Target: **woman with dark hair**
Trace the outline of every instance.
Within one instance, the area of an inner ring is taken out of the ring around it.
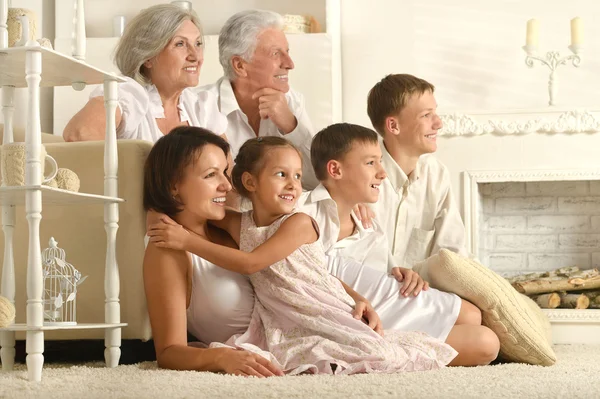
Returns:
[[[188,346],[187,331],[192,334],[205,346],[213,342],[224,342],[234,334],[246,332],[254,304],[254,295],[247,277],[221,268],[197,256],[186,252],[160,248],[150,242],[146,249],[143,268],[145,290],[158,363],[161,368],[222,372],[241,375],[267,376],[282,375],[281,371],[261,356],[247,351],[224,348],[204,348]],[[144,171],[144,207],[166,215],[193,232],[221,245],[237,247],[232,238],[224,232],[208,224],[208,220],[222,220],[225,215],[225,195],[232,189],[227,175],[229,146],[226,141],[206,129],[193,127],[178,127],[157,141],[147,159]]]

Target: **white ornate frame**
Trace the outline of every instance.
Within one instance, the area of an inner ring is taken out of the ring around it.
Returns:
[[[545,181],[600,180],[600,169],[584,169],[570,170],[532,170],[510,171],[463,171],[463,194],[464,218],[468,248],[471,253],[478,257],[479,225],[480,197],[478,183]],[[600,344],[600,309],[577,310],[567,309],[544,309],[550,320],[552,326],[553,344]]]
[[[550,108],[539,110],[514,110],[502,112],[493,112],[487,113],[479,111],[471,113],[441,113],[441,117],[444,127],[439,132],[439,136],[475,136],[485,134],[508,135],[518,135],[536,133],[554,134],[561,133],[571,134],[576,133],[591,133],[600,131],[600,110],[584,109],[561,109]]]

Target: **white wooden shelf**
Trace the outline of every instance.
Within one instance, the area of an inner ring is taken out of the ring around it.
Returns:
[[[14,364],[16,331],[24,332],[26,336],[27,368],[29,381],[41,381],[44,358],[44,330],[105,329],[105,359],[107,367],[117,367],[120,358],[121,330],[127,323],[121,323],[119,297],[120,287],[118,266],[116,256],[116,239],[119,219],[118,206],[123,200],[119,198],[117,181],[118,161],[115,115],[116,115],[118,82],[126,81],[110,72],[105,72],[82,61],[85,57],[85,37],[83,8],[84,0],[75,0],[77,8],[75,49],[73,57],[36,45],[7,48],[7,0],[0,0],[0,68],[1,108],[5,124],[3,144],[13,143],[13,123],[15,88],[27,88],[27,128],[25,134],[25,178],[26,186],[0,187],[0,202],[4,240],[4,253],[0,294],[14,303],[16,290],[14,255],[16,205],[23,204],[28,226],[27,265],[27,280],[25,284],[27,295],[26,323],[13,325],[0,331],[0,359],[3,370],[11,370]],[[106,259],[104,273],[105,313],[103,323],[63,324],[44,324],[44,310],[43,306],[44,282],[39,235],[43,204],[49,205],[104,204],[104,225],[106,233]],[[43,164],[40,119],[40,87],[67,86],[71,89],[83,90],[87,85],[104,84],[104,103],[106,119],[106,133],[104,143],[104,195],[72,192],[42,185]]]
[[[39,186],[20,186],[0,187],[0,205],[25,205],[26,191],[39,190],[42,192],[42,203],[45,205],[70,205],[93,204],[118,203],[125,201],[120,198],[94,194],[75,192],[41,185]]]
[[[16,47],[0,49],[0,86],[12,86],[16,88],[20,88],[27,87],[25,66],[26,62],[27,52],[33,50],[41,52],[42,58],[43,71],[41,78],[40,86],[44,87],[65,86],[70,86],[74,83],[97,84],[103,83],[105,79],[115,80],[119,82],[125,81],[125,79],[106,73],[99,69],[58,52],[41,46],[29,47]]]
[[[0,328],[0,331],[12,331],[16,332],[23,331],[47,331],[62,330],[85,329],[105,329],[126,327],[128,323],[80,323],[73,325],[55,325],[33,326],[28,326],[23,323],[17,323],[9,326],[5,328]]]

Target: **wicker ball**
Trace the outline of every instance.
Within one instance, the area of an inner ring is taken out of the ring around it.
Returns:
[[[15,317],[15,310],[14,306],[7,298],[0,296],[0,328],[4,328],[12,323]]]
[[[76,173],[69,169],[63,168],[59,168],[57,174],[55,178],[58,184],[58,188],[67,190],[75,192],[78,192],[80,185],[80,180]]]
[[[46,183],[43,184],[45,185],[54,188],[58,188],[58,184],[56,178],[54,178],[52,179]]]

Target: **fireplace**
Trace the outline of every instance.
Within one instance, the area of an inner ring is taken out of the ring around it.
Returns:
[[[502,171],[467,171],[463,173],[463,184],[464,218],[469,249],[482,263],[501,275],[509,277],[516,274],[548,271],[567,266],[577,266],[581,269],[600,267],[600,169],[582,169],[578,170],[524,170]],[[600,310],[544,309],[552,322],[554,343],[600,343]]]

